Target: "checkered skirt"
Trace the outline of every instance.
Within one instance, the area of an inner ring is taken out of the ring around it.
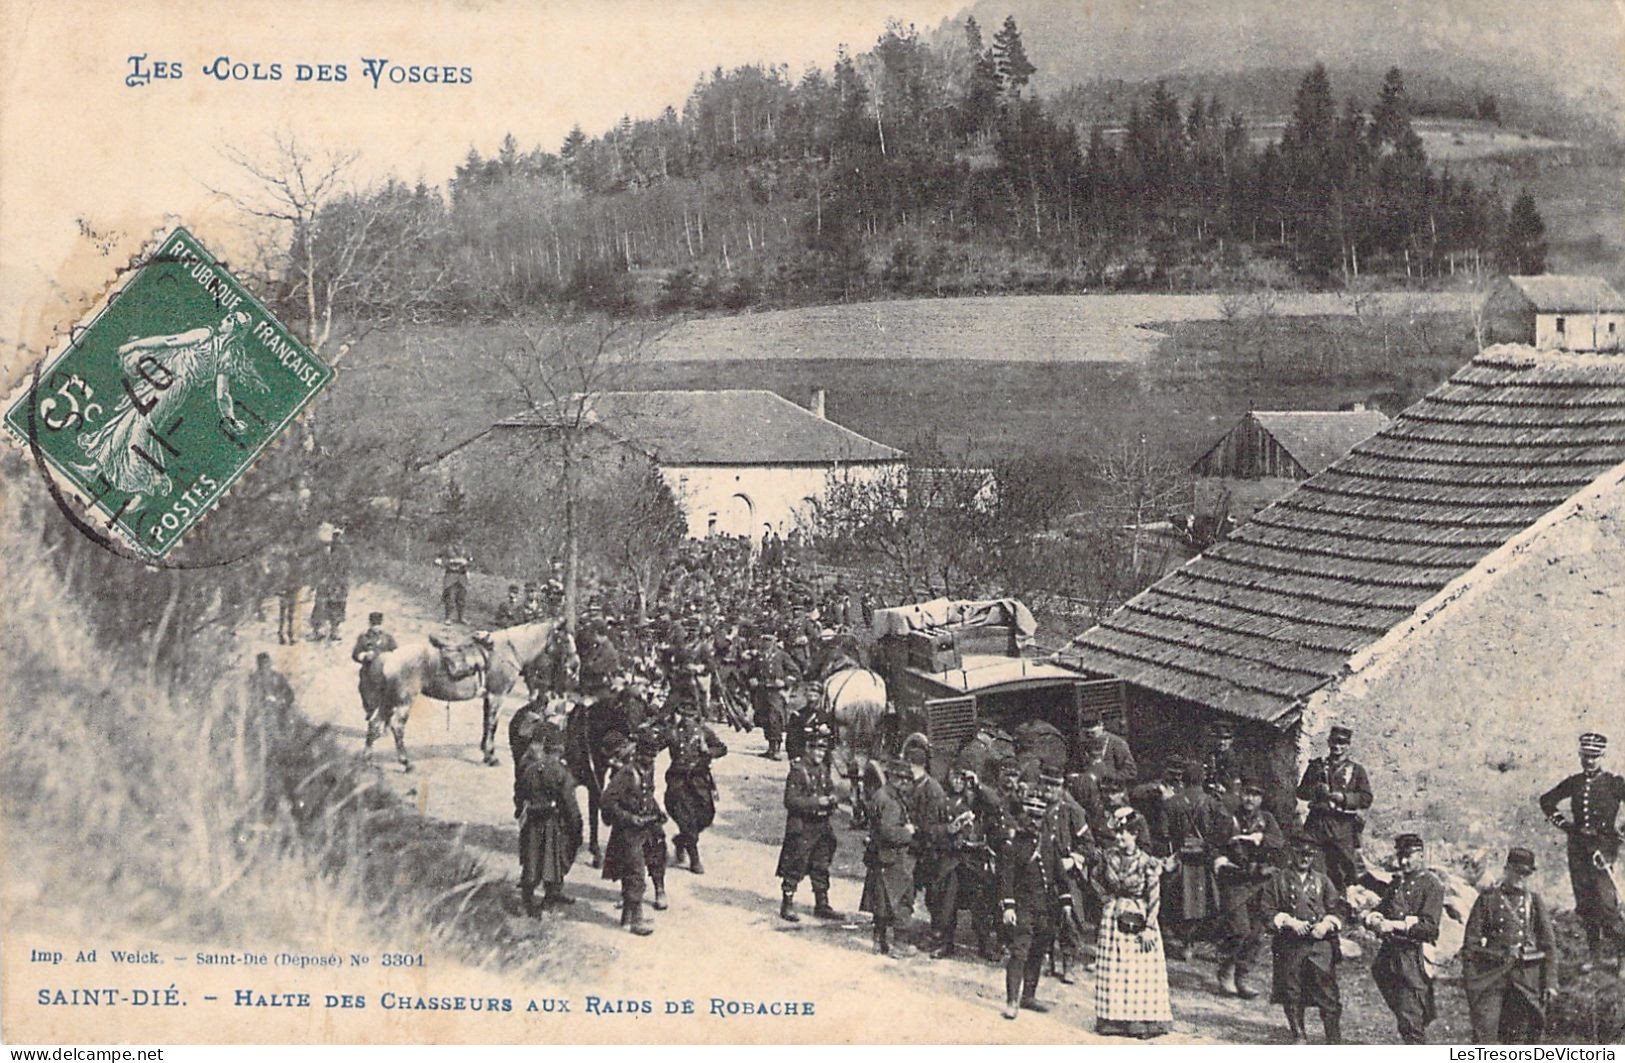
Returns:
[[[1161,929],[1150,930],[1153,949],[1142,953],[1136,936],[1122,933],[1117,929],[1116,916],[1123,911],[1144,911],[1133,899],[1117,897],[1107,902],[1100,924],[1097,954],[1094,1005],[1097,1020],[1124,1021],[1172,1022],[1171,1009]]]

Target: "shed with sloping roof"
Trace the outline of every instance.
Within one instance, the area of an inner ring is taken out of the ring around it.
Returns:
[[[1301,480],[1320,472],[1388,424],[1390,419],[1380,411],[1363,409],[1340,411],[1251,411],[1192,465],[1194,475],[1244,479],[1277,478]]]
[[[1080,667],[1130,682],[1129,731],[1138,755],[1155,764],[1167,753],[1183,753],[1204,722],[1220,715],[1242,723],[1251,748],[1278,788],[1289,787],[1302,751],[1300,718],[1309,700],[1340,680],[1354,657],[1447,598],[1462,582],[1496,578],[1490,555],[1592,486],[1625,477],[1625,361],[1614,356],[1577,354],[1504,346],[1486,350],[1427,397],[1218,544],[1142,592],[1100,624],[1076,638],[1072,650]]]

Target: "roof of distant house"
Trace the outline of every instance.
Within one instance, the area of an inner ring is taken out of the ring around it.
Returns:
[[[1511,345],[1489,348],[1383,429],[1216,545],[1148,588],[1073,642],[1081,666],[1236,716],[1289,725],[1307,696],[1339,675],[1351,657],[1379,639],[1500,546],[1591,484],[1625,465],[1625,360],[1617,356],[1547,352]]]
[[[606,392],[588,399],[588,419],[668,465],[761,465],[896,462],[905,458],[902,452],[849,430],[767,390],[656,390]],[[525,412],[497,423],[498,428],[546,427],[550,419],[546,410]]]
[[[1625,299],[1601,277],[1582,275],[1548,275],[1510,276],[1506,279],[1520,292],[1538,312],[1562,312],[1625,311]]]
[[[1252,411],[1248,416],[1254,419],[1309,476],[1318,473],[1389,423],[1389,418],[1379,410],[1351,410],[1347,411]],[[1225,442],[1224,437],[1203,455],[1204,459]]]

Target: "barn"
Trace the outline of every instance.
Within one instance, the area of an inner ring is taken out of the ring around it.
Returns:
[[[1488,342],[1531,344],[1537,348],[1582,351],[1619,351],[1625,327],[1625,300],[1603,278],[1581,275],[1535,275],[1502,277],[1486,298],[1483,313]]]
[[[1296,810],[1289,792],[1305,759],[1319,751],[1333,719],[1356,729],[1355,755],[1371,769],[1377,800],[1371,823],[1379,836],[1404,823],[1457,844],[1555,843],[1530,819],[1534,798],[1574,765],[1574,736],[1585,728],[1610,729],[1625,742],[1625,713],[1616,697],[1625,669],[1618,647],[1625,612],[1620,518],[1625,515],[1625,358],[1504,346],[1489,348],[1416,405],[1214,547],[1152,586],[1073,642],[1077,665],[1129,683],[1128,732],[1137,756],[1155,765],[1170,753],[1191,753],[1208,720],[1222,715],[1238,724],[1239,743],[1265,777],[1277,810]]]
[[[832,471],[859,477],[903,474],[905,454],[826,419],[822,392],[816,393],[810,410],[767,390],[615,390],[590,397],[590,417],[595,426],[653,461],[686,514],[690,537],[724,534],[759,537],[767,525],[783,533],[790,531],[810,502],[822,496]],[[494,439],[547,429],[546,417],[529,411],[496,423],[489,435]]]
[[[1192,465],[1192,474],[1204,477],[1247,479],[1279,478],[1299,481],[1320,472],[1390,422],[1383,412],[1361,408],[1342,411],[1250,411]]]

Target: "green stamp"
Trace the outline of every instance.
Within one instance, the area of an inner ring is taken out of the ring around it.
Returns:
[[[333,370],[300,343],[183,228],[175,228],[53,360],[5,414],[5,426],[102,514],[106,527],[146,556],[162,558],[224,495],[256,457],[292,424],[299,413],[333,377]]]

